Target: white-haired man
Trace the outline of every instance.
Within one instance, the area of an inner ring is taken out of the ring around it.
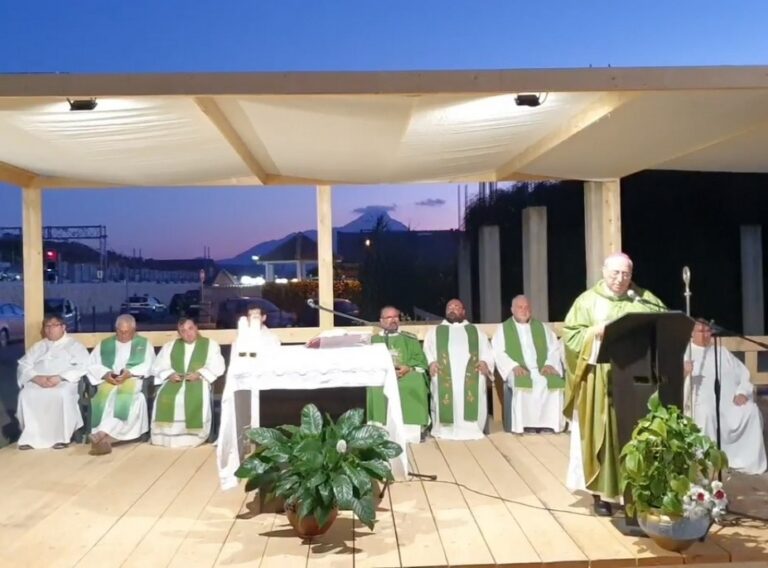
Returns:
[[[572,490],[587,490],[593,494],[595,513],[606,516],[613,514],[610,502],[618,500],[621,494],[619,483],[619,448],[616,416],[611,397],[611,370],[609,364],[596,364],[596,357],[606,325],[627,313],[656,311],[665,309],[662,301],[648,291],[634,285],[632,281],[633,263],[626,254],[618,253],[606,257],[602,270],[603,278],[595,286],[581,294],[576,300],[565,318],[563,336],[565,348],[567,373],[564,414],[572,423],[570,460],[566,484]]]
[[[111,453],[111,444],[115,441],[125,441],[137,439],[149,430],[146,400],[142,392],[143,381],[148,377],[155,358],[154,348],[147,339],[137,334],[135,318],[128,314],[123,314],[117,317],[115,324],[115,335],[100,342],[92,351],[87,375],[90,382],[98,388],[91,404],[91,454],[96,455]]]
[[[564,430],[566,421],[563,412],[563,396],[564,384],[560,344],[556,335],[550,328],[532,316],[531,304],[524,295],[517,295],[511,301],[511,317],[496,328],[492,341],[496,367],[505,383],[505,415],[510,418],[505,420],[505,428],[512,432],[522,433],[527,429],[549,429],[556,433]]]

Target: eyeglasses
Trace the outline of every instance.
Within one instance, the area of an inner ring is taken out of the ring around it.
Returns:
[[[49,328],[60,327],[64,324],[60,323],[48,323],[50,324],[45,324],[44,328]]]
[[[617,277],[620,275],[625,278],[629,278],[632,276],[632,272],[614,270],[610,270],[612,271],[608,271],[609,276],[613,277]]]

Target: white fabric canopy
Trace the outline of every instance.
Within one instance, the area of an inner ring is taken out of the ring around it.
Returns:
[[[542,178],[601,179],[622,177],[649,168],[713,171],[767,172],[763,150],[768,139],[768,73],[765,68],[729,68],[527,70],[427,73],[332,73],[97,76],[39,75],[0,75],[0,180],[21,184],[36,178],[45,187],[111,186],[371,184]],[[70,111],[67,97],[96,97],[98,105],[93,111]],[[536,108],[516,105],[518,93],[539,94],[542,104]]]

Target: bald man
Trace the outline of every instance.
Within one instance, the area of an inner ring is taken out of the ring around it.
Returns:
[[[617,502],[621,494],[619,483],[619,448],[616,416],[611,397],[611,370],[609,364],[597,364],[596,359],[606,324],[628,313],[665,310],[663,303],[651,293],[633,284],[633,263],[626,254],[618,253],[605,258],[602,271],[603,278],[596,285],[578,296],[566,317],[563,333],[566,357],[565,417],[572,420],[570,460],[566,484],[572,490],[587,490],[593,494],[595,514],[609,517],[612,513],[611,501]]]

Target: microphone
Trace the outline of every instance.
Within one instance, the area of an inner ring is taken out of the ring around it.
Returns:
[[[311,298],[310,298],[306,300],[306,304],[311,308],[315,309],[319,309],[319,306],[315,304],[315,301]]]
[[[684,266],[682,270],[682,278],[684,283],[686,287],[687,290],[690,284],[691,276],[690,270],[688,266]]]
[[[629,289],[626,294],[629,299],[633,302],[641,303],[641,304],[656,308],[658,310],[666,311],[665,307],[643,298],[638,295],[633,289]]]

